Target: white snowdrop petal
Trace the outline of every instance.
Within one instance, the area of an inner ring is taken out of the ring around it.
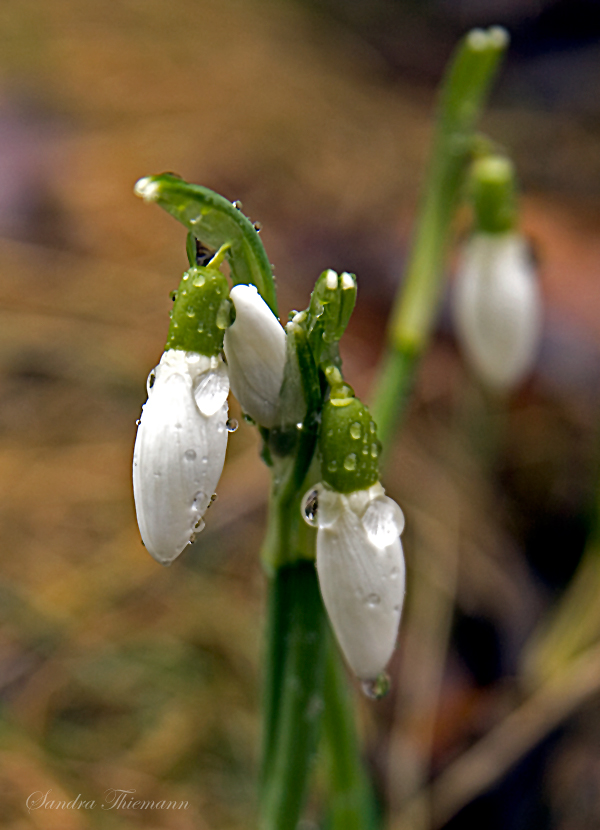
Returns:
[[[276,423],[280,393],[286,360],[286,335],[282,326],[253,285],[237,285],[231,290],[230,297],[234,304],[236,313],[235,322],[225,331],[224,350],[227,359],[231,388],[246,413],[262,426],[271,427]]]
[[[479,376],[491,386],[500,389],[513,387],[532,369],[541,335],[541,301],[535,274],[530,262],[525,241],[517,233],[493,234],[478,233],[467,244],[457,275],[453,308],[457,335],[467,359]]]
[[[402,608],[405,584],[405,568],[402,548],[398,532],[386,534],[387,545],[373,544],[363,523],[374,501],[380,503],[382,496],[375,494],[361,516],[369,491],[357,491],[353,498],[329,491],[338,502],[339,508],[336,518],[326,526],[319,525],[317,536],[317,568],[322,595],[334,632],[348,663],[356,675],[363,680],[374,680],[384,670],[394,650]],[[395,511],[389,511],[388,522],[396,523],[398,517]],[[336,513],[330,504],[326,510],[330,515]],[[359,508],[358,514],[353,508]]]
[[[226,425],[228,408],[226,400],[211,417],[203,415],[196,404],[193,393],[194,374],[203,374],[212,359],[201,356],[202,361],[190,360],[184,351],[170,350],[164,354],[158,367],[149,398],[143,408],[135,444],[133,466],[133,486],[137,518],[143,542],[151,555],[160,563],[169,564],[177,557],[203,526],[202,517],[208,506],[221,474],[224,462],[228,435]]]

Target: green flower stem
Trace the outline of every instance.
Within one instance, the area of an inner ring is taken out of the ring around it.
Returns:
[[[228,243],[227,258],[230,264],[232,280],[236,284],[254,284],[273,312],[278,315],[276,292],[270,264],[257,231],[249,220],[227,199],[202,186],[188,183],[169,173],[142,178],[136,183],[135,192],[146,201],[155,202],[180,222],[205,245],[217,249]]]
[[[476,29],[468,33],[458,47],[447,71],[441,90],[432,158],[426,181],[405,280],[397,298],[390,321],[388,353],[384,358],[371,409],[379,428],[379,437],[384,447],[389,446],[397,423],[404,411],[414,372],[432,331],[442,286],[444,260],[450,235],[451,223],[464,181],[467,167],[475,147],[474,130],[502,56],[508,44],[508,35],[502,28],[494,27],[486,31]]]
[[[269,655],[272,661],[267,692],[267,713],[268,723],[264,746],[266,755],[263,767],[263,785],[259,824],[260,830],[296,830],[305,797],[311,763],[317,748],[320,716],[323,708],[322,692],[327,644],[325,616],[313,561],[298,561],[279,568],[271,579],[270,590],[273,595]]]
[[[336,645],[329,635],[324,692],[323,729],[328,762],[330,803],[327,830],[369,830],[377,826],[377,812],[371,785],[361,759],[352,698]]]

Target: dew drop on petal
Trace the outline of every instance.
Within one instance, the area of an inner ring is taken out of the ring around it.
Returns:
[[[375,442],[371,444],[371,446],[370,453],[373,458],[377,458],[379,454],[379,443]]]
[[[148,395],[150,395],[151,390],[155,384],[156,378],[156,370],[152,369],[148,376],[146,386]]]
[[[139,426],[141,422],[141,419],[137,419],[135,423],[137,427],[138,426]]]
[[[362,525],[371,543],[377,547],[382,549],[392,544],[404,530],[404,516],[399,506],[390,498],[384,496],[375,499],[370,503],[362,519]]]
[[[194,461],[196,458],[196,454],[195,450],[191,449],[189,449],[185,451],[184,455],[184,459],[188,461]]]
[[[194,398],[200,412],[207,417],[214,415],[225,403],[229,390],[229,379],[225,365],[221,364],[218,368],[210,370],[200,375],[195,384],[194,389]]]
[[[320,488],[316,487],[306,493],[303,499],[301,507],[301,512],[305,522],[312,527],[317,527],[318,523],[317,515],[318,513],[318,505],[320,492]]]
[[[348,471],[352,471],[356,469],[357,462],[356,453],[349,453],[344,460],[344,469]]]
[[[242,210],[243,204],[242,206],[242,202],[239,200],[234,200],[232,203],[233,207],[237,209],[238,210]]]
[[[376,679],[363,681],[361,685],[362,690],[365,696],[373,700],[379,700],[386,696],[389,692],[391,687],[391,683],[389,675],[385,672],[381,672]]]
[[[231,433],[235,432],[238,428],[238,421],[235,419],[228,419],[226,423],[226,427],[228,432]]]
[[[352,439],[357,440],[361,438],[362,432],[362,428],[360,422],[356,421],[356,422],[352,423],[349,430]]]
[[[328,471],[331,472],[335,472],[337,469],[337,462],[333,459],[327,466]]]
[[[366,603],[368,607],[373,608],[377,607],[381,603],[381,599],[379,595],[375,593],[372,593],[367,596]]]

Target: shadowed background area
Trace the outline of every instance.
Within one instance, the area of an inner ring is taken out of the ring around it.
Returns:
[[[600,383],[600,31],[593,2],[490,0],[271,2],[264,0],[120,0],[112,5],[91,0],[3,0],[0,20],[0,824],[10,830],[104,828],[239,828],[251,826],[258,752],[263,579],[258,561],[268,484],[254,430],[243,422],[230,438],[226,468],[202,535],[168,571],[144,552],[135,523],[130,476],[135,424],[146,396],[146,377],[161,355],[168,326],[169,295],[185,267],[185,231],[161,211],[133,197],[133,183],[143,175],[170,170],[243,202],[244,212],[262,225],[262,238],[277,275],[281,313],[306,306],[313,281],[326,266],[358,273],[358,306],[342,345],[346,375],[360,395],[368,396],[391,299],[400,280],[431,138],[435,87],[456,39],[471,25],[505,24],[514,42],[483,127],[513,153],[523,186],[523,225],[538,259],[546,309],[544,339],[535,374],[507,406],[486,396],[462,367],[444,305],[435,341],[421,368],[407,425],[399,439],[384,483],[405,510],[409,592],[399,647],[392,663],[393,692],[384,702],[359,704],[366,754],[394,830],[471,827],[584,829],[600,824],[600,661],[591,658],[578,686],[560,671],[554,693],[523,712],[521,700],[536,683],[529,637],[569,584],[589,535],[598,468],[597,437]],[[134,790],[141,798],[189,803],[178,810],[26,810],[31,793],[101,803],[109,789]],[[463,753],[497,728],[505,729],[470,766]],[[317,763],[317,792],[308,814],[318,816],[323,784]],[[600,637],[600,621],[586,620],[589,646]],[[429,779],[449,773],[437,790],[427,789]],[[469,228],[459,216],[459,237]]]

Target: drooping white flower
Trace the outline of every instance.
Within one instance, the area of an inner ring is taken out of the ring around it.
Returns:
[[[223,468],[228,435],[227,424],[229,383],[226,368],[220,356],[210,357],[177,349],[169,349],[163,354],[160,362],[148,379],[148,401],[143,407],[136,438],[133,462],[133,486],[137,519],[143,542],[151,555],[161,564],[170,564],[194,538],[204,525],[202,518],[211,501]]]
[[[231,388],[245,412],[261,426],[273,427],[277,420],[280,390],[282,385],[286,358],[286,334],[279,321],[253,285],[235,285],[229,294],[234,304],[236,314],[235,320],[225,333],[224,349],[228,365]]]
[[[385,492],[381,484],[377,483],[367,489],[342,494],[320,483],[305,496],[303,510],[307,522],[317,527],[317,570],[324,603],[336,637],[349,665],[357,677],[365,681],[374,681],[383,672],[394,650],[401,614],[405,589],[405,567],[400,535],[405,524],[401,508]]]
[[[481,379],[495,389],[511,389],[532,369],[541,335],[541,301],[535,273],[531,264],[525,240],[516,233],[480,233],[474,235],[466,246],[456,277],[453,308],[456,333],[467,360]]]

